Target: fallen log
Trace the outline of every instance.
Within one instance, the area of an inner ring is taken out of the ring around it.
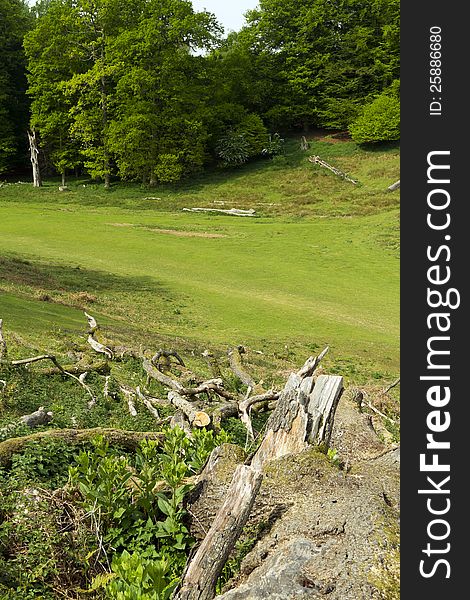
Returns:
[[[310,156],[308,159],[310,163],[316,164],[325,168],[329,170],[338,176],[356,185],[358,182],[350,177],[345,173],[339,169],[331,165],[322,159],[318,156]]]
[[[387,188],[387,191],[392,192],[400,188],[400,180],[398,180],[398,181],[391,185]]]
[[[138,446],[142,440],[147,439],[159,441],[163,441],[165,435],[161,432],[142,432],[130,431],[108,428],[93,428],[91,429],[67,429],[51,430],[40,432],[25,436],[16,438],[11,438],[0,443],[0,465],[5,467],[9,466],[13,455],[21,452],[26,445],[31,442],[39,442],[50,439],[57,440],[63,440],[69,444],[76,445],[90,442],[98,436],[102,436],[112,445],[117,446],[133,452]]]
[[[202,428],[208,426],[211,421],[210,416],[206,412],[198,410],[189,402],[176,392],[172,391],[168,393],[168,398],[175,407],[183,412],[187,418],[191,426]]]
[[[212,212],[230,215],[232,216],[249,217],[254,217],[256,213],[254,209],[245,210],[232,208],[233,209],[227,209],[205,208],[183,208],[183,211],[192,212]]]

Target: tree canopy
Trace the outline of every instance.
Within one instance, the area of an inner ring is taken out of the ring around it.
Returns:
[[[259,8],[248,12],[244,28],[225,37],[213,14],[195,11],[190,0],[40,0],[31,12],[21,0],[0,0],[2,35],[0,45],[0,171],[7,171],[22,159],[28,126],[37,133],[43,169],[65,175],[67,171],[77,170],[104,181],[107,187],[113,175],[146,183],[171,182],[203,169],[208,164],[234,166],[269,152],[269,134],[300,128],[348,129],[363,113],[364,107],[370,104],[399,77],[399,1],[391,0],[260,0]]]

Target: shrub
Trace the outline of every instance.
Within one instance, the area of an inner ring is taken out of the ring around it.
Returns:
[[[216,147],[216,153],[222,160],[224,166],[238,166],[247,162],[250,158],[254,158],[263,154],[268,142],[268,133],[261,118],[254,114],[249,114],[243,118],[239,124],[220,139]]]
[[[350,126],[349,130],[353,140],[359,144],[386,141],[392,141],[400,139],[400,103],[398,98],[384,93],[379,96],[371,103],[365,107],[362,113]]]

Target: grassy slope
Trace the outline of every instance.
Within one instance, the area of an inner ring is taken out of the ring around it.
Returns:
[[[72,185],[70,193],[59,193],[55,182],[38,191],[21,184],[0,189],[0,276],[0,314],[7,330],[13,330],[38,349],[45,349],[64,331],[80,334],[85,327],[80,308],[87,307],[109,327],[114,337],[155,344],[165,339],[183,338],[190,345],[223,347],[228,344],[245,343],[268,352],[287,344],[301,355],[327,343],[332,345],[332,360],[357,364],[361,376],[398,372],[398,197],[383,190],[398,177],[399,157],[397,148],[366,153],[351,143],[314,142],[309,153],[320,155],[361,181],[357,188],[308,163],[291,143],[287,157],[250,166],[237,171],[198,178],[177,186],[146,190],[137,185],[119,186],[107,194],[97,185]],[[249,219],[183,213],[182,206],[254,207],[261,218]]]

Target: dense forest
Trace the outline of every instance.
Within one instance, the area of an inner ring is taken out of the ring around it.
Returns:
[[[41,172],[47,175],[81,173],[103,180],[107,187],[112,176],[153,184],[175,181],[211,166],[236,166],[261,155],[273,155],[279,152],[281,136],[287,131],[320,128],[349,131],[358,143],[399,139],[399,1],[392,0],[261,0],[257,9],[247,12],[245,25],[240,32],[225,34],[212,13],[195,11],[189,0],[40,0],[32,9],[22,0],[0,0],[0,174],[9,175],[29,168],[28,136]]]

